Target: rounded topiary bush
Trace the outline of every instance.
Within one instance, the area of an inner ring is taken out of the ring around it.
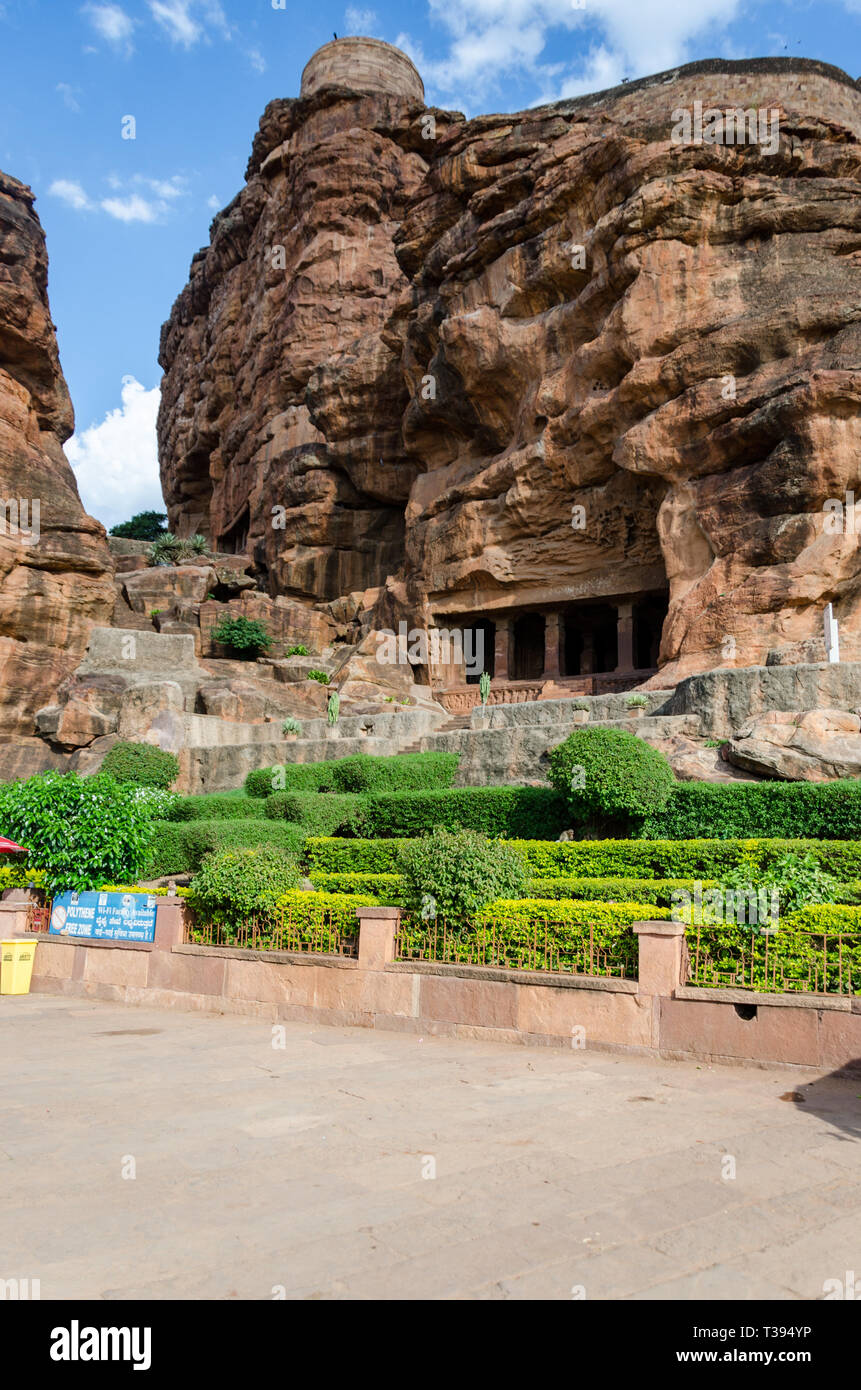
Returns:
[[[111,748],[102,765],[102,772],[107,773],[120,783],[130,782],[138,785],[166,789],[170,787],[179,774],[179,762],[175,755],[150,744],[120,741]]]
[[[234,925],[273,908],[285,893],[300,886],[300,874],[296,855],[273,845],[262,844],[252,848],[223,849],[206,855],[190,885],[189,899],[193,910],[208,920]]]
[[[427,916],[454,917],[471,915],[495,899],[517,897],[527,880],[524,863],[513,848],[503,842],[492,840],[477,832],[467,830],[452,832],[437,828],[432,834],[414,842],[402,854],[401,869],[405,882],[405,900],[408,906]]]
[[[550,752],[550,780],[554,788],[566,796],[571,814],[579,822],[607,819],[637,820],[660,811],[668,800],[675,784],[675,776],[665,755],[632,733],[603,728],[581,728],[573,731],[564,742]]]

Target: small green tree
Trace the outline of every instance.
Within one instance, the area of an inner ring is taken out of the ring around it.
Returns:
[[[518,897],[527,878],[523,861],[512,847],[504,842],[492,840],[477,832],[467,830],[451,832],[438,828],[431,834],[413,842],[401,855],[401,870],[406,884],[406,901],[410,907],[428,917],[469,916],[497,898]]]
[[[213,640],[226,647],[239,659],[253,660],[271,648],[272,639],[265,625],[257,620],[241,616],[233,618],[224,617],[213,629],[211,635]]]
[[[0,787],[0,823],[4,832],[29,850],[28,867],[45,873],[46,886],[51,893],[94,890],[106,883],[132,883],[144,872],[154,828],[149,807],[137,798],[137,786],[121,784],[103,772],[85,779],[74,773],[49,772]]]
[[[135,515],[128,521],[112,527],[109,534],[114,537],[147,541],[155,541],[166,533],[166,527],[167,517],[165,513],[149,510]]]

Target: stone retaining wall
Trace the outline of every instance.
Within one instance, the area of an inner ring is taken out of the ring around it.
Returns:
[[[683,984],[684,928],[673,922],[636,923],[640,949],[638,981],[394,960],[397,908],[361,908],[358,959],[287,952],[185,945],[181,904],[174,900],[159,903],[155,944],[115,944],[39,936],[32,988],[34,992],[195,1011],[245,1014],[265,1019],[378,1028],[428,1035],[655,1054],[670,1058],[861,1069],[861,998],[831,995],[772,995],[733,990],[694,989]],[[14,907],[5,906],[3,935],[12,932]]]

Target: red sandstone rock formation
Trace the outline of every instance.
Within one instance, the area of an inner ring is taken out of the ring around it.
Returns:
[[[47,256],[43,232],[33,206],[33,193],[22,184],[0,172],[0,496],[5,506],[0,522],[0,776],[9,775],[21,764],[28,772],[36,769],[23,744],[15,751],[10,740],[34,735],[34,712],[52,699],[61,680],[79,664],[92,623],[108,622],[115,598],[104,528],[84,512],[62,444],[74,431],[73,411],[60,363],[47,294]],[[25,509],[29,535],[22,523]]]
[[[823,505],[861,487],[861,91],[839,70],[800,60],[700,63],[604,93],[514,115],[464,118],[423,107],[420,85],[363,40],[327,45],[308,67],[300,100],[272,102],[262,118],[243,191],[217,219],[162,335],[164,389],[159,429],[164,487],[173,527],[251,546],[272,593],[320,601],[392,580],[414,622],[509,614],[665,594],[659,685],[718,665],[762,663],[770,649],[811,641],[820,631],[822,604],[833,601],[846,645],[861,639],[861,569],[856,536],[827,530]],[[779,145],[674,144],[674,111],[699,103],[779,112]]]

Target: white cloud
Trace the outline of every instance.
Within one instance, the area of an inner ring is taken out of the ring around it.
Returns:
[[[114,175],[105,180],[117,196],[93,200],[79,182],[63,179],[54,181],[49,188],[49,194],[59,198],[75,211],[100,211],[124,223],[141,222],[150,224],[163,221],[171,209],[171,202],[186,195],[185,179],[177,175],[167,181],[137,175],[126,185]],[[140,190],[144,188],[155,194],[154,198],[145,196]]]
[[[375,11],[368,9],[361,9],[351,6],[346,9],[345,17],[346,33],[352,35],[362,35],[374,37],[376,28],[378,24],[378,17]]]
[[[64,103],[72,112],[79,113],[81,108],[76,98],[76,93],[81,89],[73,87],[69,84],[61,82],[56,85],[56,90],[62,95]]]
[[[148,0],[150,13],[172,42],[189,49],[202,39],[206,39],[210,30],[218,31],[226,40],[232,39],[232,30],[219,0]]]
[[[221,210],[222,204],[221,200],[215,195],[211,195],[207,202],[207,207],[213,211],[217,211]]]
[[[100,36],[118,48],[131,52],[134,27],[135,22],[129,17],[119,5],[110,3],[100,4],[91,3],[85,5],[82,11],[89,19],[92,26]]]
[[[622,76],[645,76],[691,60],[690,44],[711,32],[716,36],[725,32],[738,15],[742,0],[698,0],[697,5],[668,4],[666,0],[587,0],[581,9],[568,0],[429,0],[432,22],[448,34],[449,52],[440,60],[421,64],[428,87],[472,110],[507,77],[532,81],[545,99],[597,90],[620,81]],[[551,29],[582,33],[587,25],[590,48],[585,58],[562,64],[541,61]],[[403,34],[396,42],[413,56],[419,49]],[[861,0],[845,0],[860,5]]]
[[[161,205],[149,201],[137,194],[130,194],[123,198],[113,198],[103,200],[100,205],[103,211],[117,220],[128,223],[135,222],[153,223],[159,220],[161,213]]]
[[[143,510],[164,509],[159,481],[156,428],[160,391],[158,387],[148,390],[133,377],[127,376],[122,380],[121,406],[109,412],[103,421],[75,434],[64,448],[74,471],[86,510],[110,527]]]
[[[253,48],[248,51],[247,56],[254,70],[261,74],[265,72],[267,67],[266,61],[258,48]]]
[[[48,190],[49,195],[60,199],[76,211],[93,210],[94,205],[90,200],[82,186],[76,181],[61,179],[53,181]]]

